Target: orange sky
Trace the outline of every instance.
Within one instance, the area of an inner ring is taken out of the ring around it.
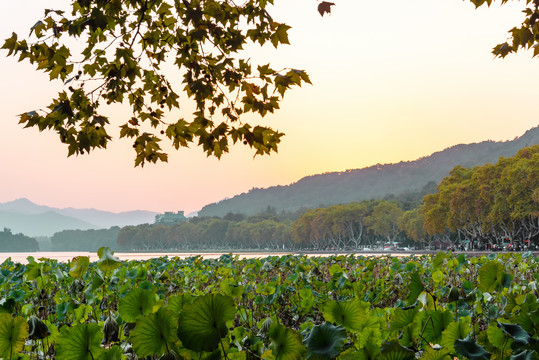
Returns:
[[[286,133],[277,155],[253,158],[251,150],[238,146],[220,160],[208,158],[196,147],[178,152],[171,150],[168,163],[133,169],[134,153],[129,142],[122,140],[111,143],[108,150],[95,151],[92,155],[66,158],[67,150],[54,133],[40,133],[35,129],[22,129],[15,114],[45,106],[61,87],[62,83],[49,83],[46,76],[26,64],[5,57],[6,51],[0,51],[1,88],[0,152],[3,160],[3,170],[0,179],[0,203],[25,196],[36,203],[57,207],[89,207],[114,211],[144,209],[157,211],[174,210],[196,211],[206,204],[247,191],[252,188],[291,183],[306,175],[364,167],[374,164],[412,160],[456,144],[491,140],[508,140],[539,124],[536,112],[539,77],[537,62],[529,53],[511,55],[503,60],[493,58],[490,48],[507,38],[507,30],[520,23],[523,5],[518,2],[476,10],[468,0],[419,0],[353,1],[337,0],[331,16],[319,17],[316,0],[276,0],[272,14],[275,19],[294,26],[290,33],[291,46],[284,46],[276,51],[270,46],[264,48],[248,47],[247,52],[253,62],[271,62],[275,68],[288,67],[307,70],[314,84],[288,92],[277,114],[262,119],[265,123]],[[0,38],[5,39],[15,30],[23,37],[42,14],[45,1],[21,0],[2,3],[0,14]],[[110,108],[110,116],[121,118],[130,111],[127,105]],[[46,0],[46,8],[63,8],[66,1]]]

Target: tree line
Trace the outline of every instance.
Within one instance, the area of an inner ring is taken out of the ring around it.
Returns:
[[[36,251],[40,249],[36,240],[21,233],[15,234],[8,228],[4,228],[0,233],[0,251],[6,252],[11,251]]]
[[[522,149],[513,157],[499,159],[498,163],[471,168],[455,167],[437,188],[437,193],[425,196],[422,209],[425,229],[429,235],[448,239],[452,237],[469,243],[469,247],[481,247],[485,248],[499,247],[506,243],[525,245],[539,235],[539,145]]]
[[[521,149],[514,157],[500,158],[497,163],[469,168],[457,166],[438,185],[428,184],[418,192],[387,196],[383,199],[368,200],[311,209],[304,208],[294,212],[278,212],[269,205],[264,212],[249,216],[237,213],[229,213],[222,217],[197,217],[172,225],[148,224],[103,230],[67,230],[55,234],[51,239],[52,250],[75,250],[94,251],[103,245],[118,250],[231,250],[249,249],[260,250],[355,250],[387,244],[400,244],[422,248],[434,245],[439,248],[449,247],[478,248],[499,248],[508,243],[523,245],[533,243],[539,234],[539,145]]]

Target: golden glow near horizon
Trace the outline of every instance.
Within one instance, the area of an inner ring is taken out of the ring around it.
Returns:
[[[253,63],[271,62],[274,68],[289,67],[306,70],[314,83],[289,92],[277,113],[261,120],[285,133],[278,155],[253,158],[253,151],[237,146],[220,160],[208,158],[195,146],[178,152],[169,150],[169,163],[133,168],[134,154],[128,141],[121,140],[110,144],[108,150],[97,151],[89,156],[66,158],[67,150],[54,133],[20,129],[15,115],[42,106],[62,87],[61,83],[49,83],[46,76],[26,64],[5,57],[6,51],[0,51],[1,78],[0,101],[2,110],[0,151],[3,159],[0,187],[0,203],[25,196],[36,203],[59,207],[90,207],[114,211],[141,209],[160,211],[171,210],[195,211],[207,204],[259,187],[288,184],[308,175],[363,167],[375,164],[413,160],[453,145],[488,140],[510,140],[539,124],[536,112],[539,74],[537,62],[529,53],[510,55],[505,59],[493,59],[491,48],[506,39],[508,30],[521,22],[524,4],[517,2],[475,10],[471,2],[462,0],[362,1],[335,0],[331,16],[319,17],[316,0],[276,1],[272,14],[275,19],[291,25],[290,36],[291,46],[283,46],[276,50],[269,46],[260,49],[255,46],[245,49]],[[43,13],[43,8],[63,8],[67,2],[58,0],[21,0],[2,4],[0,15],[0,38],[5,39],[14,31],[23,36]],[[128,105],[110,108],[111,118],[127,116],[129,109]]]

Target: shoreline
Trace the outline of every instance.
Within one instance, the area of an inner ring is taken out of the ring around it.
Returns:
[[[115,256],[125,261],[132,260],[147,260],[166,256],[170,258],[185,258],[199,256],[210,259],[216,259],[223,255],[231,254],[235,256],[239,256],[240,259],[261,258],[272,256],[282,256],[291,255],[313,257],[338,256],[351,256],[349,255],[380,257],[388,256],[393,257],[401,257],[425,255],[438,253],[440,251],[429,250],[407,251],[393,251],[389,252],[377,251],[301,251],[288,252],[284,251],[279,252],[275,251],[248,251],[244,250],[227,252],[223,251],[211,251],[186,252],[167,252],[163,251],[143,252],[115,252]],[[31,256],[36,260],[43,258],[53,259],[63,262],[67,262],[78,256],[88,256],[92,262],[99,260],[96,252],[74,251],[40,251],[36,252],[0,252],[0,264],[10,257],[15,262],[26,264],[28,263],[27,258]],[[526,252],[508,252],[504,251],[496,252],[478,251],[474,252],[458,251],[454,251],[453,255],[466,254],[469,256],[480,256],[492,254],[523,254]],[[539,251],[532,251],[532,256],[539,256]]]

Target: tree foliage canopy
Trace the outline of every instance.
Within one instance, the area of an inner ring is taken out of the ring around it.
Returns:
[[[471,168],[455,167],[448,177],[444,178],[437,188],[437,193],[425,196],[423,211],[425,218],[425,227],[429,234],[443,233],[446,229],[454,232],[459,231],[471,238],[482,239],[492,237],[496,239],[504,238],[528,240],[539,234],[539,202],[536,195],[539,191],[539,145],[522,149],[512,158],[502,158],[495,164],[487,164],[483,166]]]
[[[209,155],[220,157],[235,143],[240,142],[254,149],[256,154],[269,154],[277,148],[283,133],[264,125],[252,125],[241,121],[242,114],[253,113],[263,116],[275,112],[287,90],[310,80],[305,71],[291,68],[275,70],[268,64],[253,64],[242,51],[247,44],[288,44],[288,25],[274,20],[267,10],[274,0],[246,0],[241,4],[226,0],[73,0],[69,11],[46,9],[43,18],[31,26],[28,40],[19,38],[15,33],[1,46],[20,61],[26,60],[48,74],[51,80],[60,79],[65,86],[45,109],[36,109],[20,114],[20,123],[26,127],[53,130],[68,147],[68,155],[88,153],[95,148],[105,148],[110,140],[110,120],[103,105],[128,102],[132,109],[132,115],[114,122],[120,124],[120,137],[133,138],[133,147],[136,153],[135,166],[148,162],[167,161],[168,157],[159,144],[166,137],[176,149],[196,142]],[[534,56],[539,55],[539,0],[526,0],[525,18],[522,25],[510,29],[510,40],[498,45],[492,50],[496,56],[503,57],[522,48],[534,48]],[[183,94],[193,101],[195,109],[191,116],[178,116],[172,111],[186,107]],[[321,16],[331,13],[332,2],[323,1],[317,5]],[[477,7],[492,4],[494,0],[469,0]],[[171,64],[177,71],[177,77],[171,75],[166,67]],[[504,4],[510,0],[500,0]]]
[[[525,18],[520,26],[516,26],[509,31],[510,35],[508,41],[497,45],[493,48],[493,53],[495,56],[503,58],[510,53],[514,53],[521,49],[533,49],[533,56],[539,55],[539,0],[526,0],[526,7],[523,11]],[[469,0],[477,7],[484,5],[490,6],[495,1],[491,0]],[[501,5],[510,1],[508,0],[501,0]]]
[[[68,156],[106,147],[111,138],[108,131],[110,120],[103,105],[128,102],[132,109],[132,117],[121,120],[120,137],[132,138],[136,154],[135,165],[142,165],[146,162],[167,161],[167,156],[159,144],[162,138],[168,138],[176,149],[197,141],[207,154],[219,157],[228,150],[231,143],[241,142],[255,149],[256,154],[268,154],[276,149],[283,134],[266,126],[248,124],[240,121],[244,113],[255,113],[261,116],[274,112],[288,89],[304,82],[311,83],[304,70],[290,69],[273,70],[269,64],[254,65],[241,52],[248,43],[255,43],[261,46],[268,42],[277,47],[281,44],[288,44],[288,25],[275,21],[266,9],[274,0],[248,0],[239,5],[231,1],[207,0],[176,0],[172,2],[161,0],[78,0],[72,2],[70,12],[46,9],[43,18],[31,26],[29,40],[21,39],[14,33],[1,47],[8,50],[8,55],[18,56],[19,61],[26,60],[48,74],[51,80],[60,79],[65,87],[46,109],[29,111],[20,115],[20,122],[25,126],[56,131],[62,142],[68,144]],[[171,111],[185,106],[184,94],[193,101],[196,109],[190,118],[171,119]],[[181,83],[164,67],[172,65]],[[84,44],[79,53],[77,44]]]

